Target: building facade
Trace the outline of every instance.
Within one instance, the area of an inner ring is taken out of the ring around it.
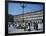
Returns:
[[[43,19],[43,10],[39,10],[41,11],[36,11],[32,12],[24,13],[24,16],[23,14],[15,15],[14,18],[13,18],[15,23],[19,25],[22,24],[20,25],[24,27],[25,26],[29,26],[31,30],[43,30],[43,21],[42,23]],[[24,19],[24,23],[23,21]]]

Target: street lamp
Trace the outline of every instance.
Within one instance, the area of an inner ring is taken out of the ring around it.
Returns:
[[[24,9],[26,6],[26,4],[24,3],[20,3],[21,7],[23,10],[23,16],[22,14],[23,20],[23,24],[24,22]]]
[[[24,22],[24,9],[26,6],[26,4],[24,3],[20,3],[23,10],[23,24]],[[28,31],[32,30],[30,28],[30,23],[28,23],[29,28]]]

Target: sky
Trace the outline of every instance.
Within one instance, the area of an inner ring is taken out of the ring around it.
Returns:
[[[15,15],[22,14],[23,13],[23,9],[21,5],[23,4],[17,3],[8,3],[8,14]],[[41,4],[24,4],[25,8],[24,9],[24,13],[35,11],[43,9],[43,5]]]

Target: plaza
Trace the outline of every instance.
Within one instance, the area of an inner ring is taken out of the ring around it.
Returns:
[[[9,22],[8,23],[8,31],[9,35],[11,33],[18,33],[31,32],[43,32],[43,10],[38,10],[40,11],[35,11],[26,13],[25,12],[23,16],[23,14],[15,15],[13,16],[13,20],[14,22],[13,23]],[[10,23],[10,27],[9,25]],[[23,18],[24,18],[25,19],[23,19]],[[24,23],[23,21],[24,20]]]

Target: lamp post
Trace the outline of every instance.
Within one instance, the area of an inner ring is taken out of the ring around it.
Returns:
[[[22,22],[24,23],[24,9],[26,4],[22,3],[20,3],[23,10],[23,13],[22,18],[23,18]]]
[[[26,7],[26,4],[25,3],[20,3],[22,9],[22,12],[23,12],[22,14],[22,23],[24,24],[24,28],[25,28],[25,23],[24,23],[24,8]],[[25,29],[24,30],[25,30]]]

